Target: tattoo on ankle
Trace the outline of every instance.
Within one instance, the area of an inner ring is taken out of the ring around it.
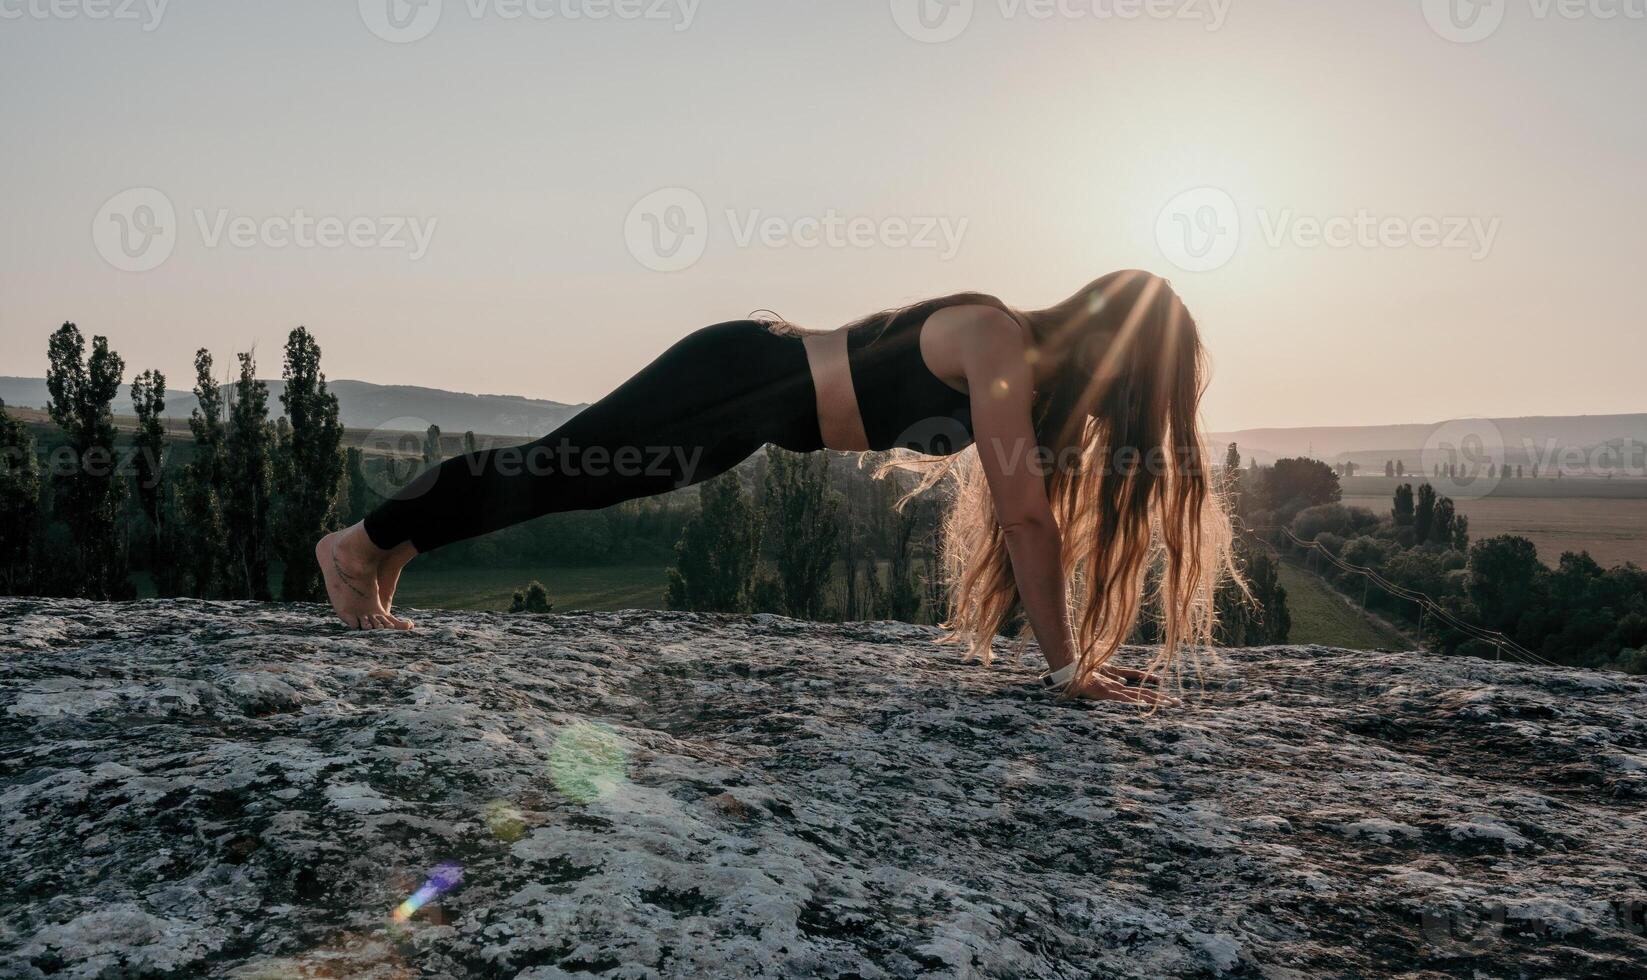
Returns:
[[[360,589],[353,583],[352,578],[342,567],[336,556],[336,547],[334,543],[330,550],[330,555],[334,569],[343,583],[360,598],[368,598],[365,592]]]

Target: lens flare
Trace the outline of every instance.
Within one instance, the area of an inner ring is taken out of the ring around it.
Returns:
[[[446,862],[439,865],[433,870],[423,886],[396,908],[391,916],[396,923],[406,923],[424,906],[461,884],[463,877],[463,868],[457,862]]]
[[[626,779],[628,749],[614,730],[604,725],[579,723],[568,727],[557,736],[551,748],[549,761],[552,780],[559,791],[575,801],[586,804],[612,796]]]

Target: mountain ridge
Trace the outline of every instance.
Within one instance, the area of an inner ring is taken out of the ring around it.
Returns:
[[[1538,446],[1589,448],[1613,442],[1647,443],[1647,412],[1586,415],[1543,415],[1358,426],[1254,427],[1210,433],[1208,439],[1217,450],[1234,441],[1247,459],[1269,464],[1279,457],[1309,455],[1330,460],[1342,456],[1416,454],[1444,425],[1469,431],[1471,422],[1488,421],[1493,428],[1479,427],[1518,452],[1526,439]],[[449,434],[469,430],[486,435],[535,438],[546,433],[587,406],[512,395],[467,393],[414,385],[387,385],[341,378],[327,382],[339,399],[344,424],[349,428],[421,431],[432,422]],[[47,397],[44,379],[0,375],[0,398],[13,407],[45,408]],[[167,390],[168,416],[186,420],[196,403],[191,391]],[[282,381],[269,379],[271,413],[278,413]],[[116,414],[132,414],[128,390],[121,391]]]

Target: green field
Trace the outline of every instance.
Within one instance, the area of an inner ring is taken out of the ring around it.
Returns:
[[[1413,644],[1362,616],[1337,592],[1319,578],[1283,560],[1279,567],[1279,578],[1287,593],[1287,603],[1292,621],[1289,643],[1310,643],[1350,649],[1410,649]]]
[[[1469,519],[1472,540],[1510,533],[1530,539],[1538,549],[1540,560],[1554,567],[1563,551],[1586,551],[1605,568],[1628,561],[1647,566],[1647,499],[1612,498],[1581,496],[1494,496],[1454,500],[1458,511]],[[1361,493],[1356,481],[1351,481],[1343,496],[1344,504],[1365,507],[1383,515],[1388,513],[1393,503],[1389,496]],[[1577,484],[1582,481],[1541,481],[1559,489],[1561,483]]]
[[[507,611],[514,592],[534,579],[543,583],[557,612],[638,608],[662,608],[667,581],[664,567],[657,564],[584,567],[514,568],[457,568],[414,562],[408,567],[397,592],[396,607]]]

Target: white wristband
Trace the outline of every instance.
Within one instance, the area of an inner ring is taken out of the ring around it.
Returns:
[[[1057,671],[1043,673],[1040,678],[1043,685],[1050,689],[1061,690],[1069,685],[1074,680],[1077,664],[1073,661]]]

